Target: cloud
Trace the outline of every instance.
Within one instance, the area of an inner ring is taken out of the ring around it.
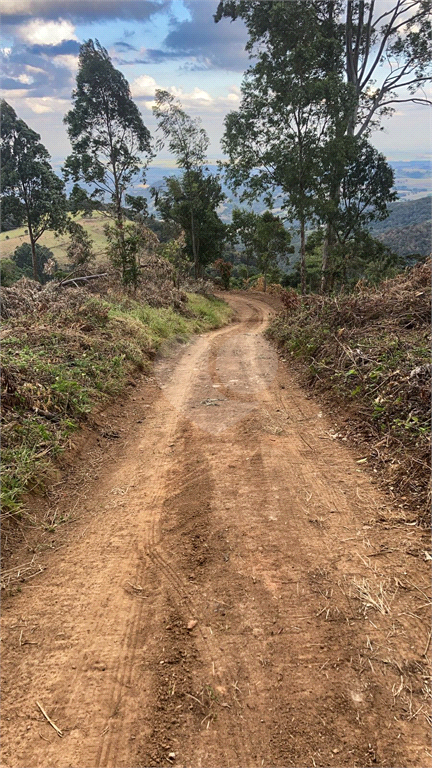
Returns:
[[[239,91],[238,87],[232,86],[226,96],[218,97],[211,96],[208,92],[201,88],[195,87],[189,92],[175,86],[170,86],[167,88],[162,88],[153,77],[146,75],[141,75],[134,80],[131,84],[131,94],[138,102],[142,102],[142,106],[150,112],[155,104],[155,94],[157,89],[167,90],[170,93],[180,102],[182,108],[189,112],[196,112],[200,114],[208,113],[224,113],[229,109],[235,108],[238,104],[240,100]]]
[[[52,96],[69,98],[73,87],[73,82],[78,60],[76,55],[64,52],[69,49],[62,44],[58,46],[42,46],[42,50],[38,49],[35,53],[33,46],[21,45],[15,45],[10,55],[0,55],[0,65],[3,73],[2,86],[6,100],[13,98],[13,92],[27,90],[31,96],[38,97]]]
[[[113,44],[116,49],[121,50],[125,52],[132,51],[137,51],[137,48],[123,40],[119,40],[121,41],[117,41]]]
[[[47,20],[58,20],[59,14],[64,19],[69,19],[75,23],[92,22],[110,19],[145,20],[169,6],[169,0],[124,0],[117,2],[110,0],[62,0],[61,4],[58,0],[2,0],[2,25],[15,25],[24,23],[28,18],[42,17]]]
[[[62,54],[54,57],[52,61],[55,66],[63,67],[67,69],[75,76],[78,70],[79,63],[79,59],[78,55]]]
[[[185,0],[185,4],[191,14],[191,19],[173,23],[172,28],[164,41],[164,48],[168,55],[176,54],[185,57],[193,57],[199,68],[214,69],[222,69],[242,72],[246,69],[250,62],[248,54],[244,51],[247,39],[247,29],[240,19],[233,23],[222,21],[216,24],[213,18],[216,6],[214,0]]]
[[[37,98],[29,97],[25,99],[26,106],[34,113],[38,114],[53,113],[59,113],[63,115],[66,112],[70,105],[69,101],[65,99],[59,99],[52,97],[43,97]]]
[[[134,80],[130,85],[131,89],[131,93],[134,98],[141,99],[147,97],[154,97],[156,89],[159,87],[153,77],[146,75],[141,75]]]
[[[37,18],[19,27],[17,31],[20,38],[28,43],[36,45],[51,45],[56,46],[65,41],[77,40],[74,25],[69,21],[62,19],[58,21],[47,21],[43,19]]]
[[[138,56],[131,58],[117,59],[117,63],[124,66],[142,64],[146,65],[159,64],[168,61],[182,61],[181,69],[188,71],[199,71],[217,69],[230,71],[243,72],[250,63],[249,55],[245,51],[247,31],[242,21],[238,20],[233,24],[224,19],[218,24],[214,23],[215,0],[184,0],[190,15],[190,19],[178,21],[171,16],[171,28],[160,48],[141,48]],[[127,47],[122,47],[121,52],[127,54]]]
[[[80,47],[79,42],[75,39],[68,39],[56,45],[52,44],[37,44],[29,46],[29,50],[32,54],[53,57],[63,55],[78,55]]]

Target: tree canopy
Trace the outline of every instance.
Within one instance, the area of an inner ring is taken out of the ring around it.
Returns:
[[[214,261],[222,255],[223,244],[226,234],[226,227],[218,216],[216,209],[225,197],[218,178],[211,174],[207,174],[201,169],[189,171],[179,178],[175,177],[169,177],[165,179],[165,188],[154,192],[155,204],[164,219],[175,223],[181,227],[185,233],[185,250],[194,265],[196,278],[201,275],[203,266]]]
[[[122,221],[123,197],[130,184],[138,175],[152,155],[150,133],[144,124],[138,108],[131,97],[129,84],[121,72],[114,68],[107,51],[98,41],[88,40],[81,46],[76,86],[72,94],[73,107],[64,117],[73,152],[66,160],[64,167],[65,176],[77,182],[81,179],[94,187],[94,191],[102,197],[108,195],[112,201],[117,221]]]
[[[299,220],[301,240],[302,289],[305,285],[305,221],[325,222],[327,230],[323,245],[322,288],[327,288],[331,281],[333,250],[342,237],[344,241],[375,218],[387,216],[387,203],[394,199],[392,172],[385,160],[368,142],[369,133],[391,109],[390,104],[398,100],[400,89],[408,89],[409,100],[428,101],[419,97],[423,85],[430,76],[430,1],[394,0],[392,8],[379,13],[374,2],[331,0],[292,0],[286,3],[275,0],[221,0],[214,19],[242,17],[250,34],[247,47],[256,60],[246,73],[242,88],[242,100],[239,110],[227,115],[223,146],[229,157],[227,168],[228,183],[235,189],[242,188],[242,199],[253,198],[276,191],[282,197],[278,203],[290,218]]]
[[[26,223],[29,233],[32,262],[33,279],[40,280],[41,272],[36,247],[37,242],[46,229],[62,230],[66,223],[66,199],[63,182],[54,172],[49,162],[50,155],[40,140],[40,135],[34,131],[22,120],[18,118],[13,108],[7,102],[1,101],[2,120],[1,125],[1,148],[2,164],[1,187],[2,214],[5,218],[12,216],[17,225]]]

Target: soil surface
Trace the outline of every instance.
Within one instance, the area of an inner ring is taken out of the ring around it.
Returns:
[[[332,422],[296,384],[288,368],[262,335],[273,309],[258,297],[227,295],[239,321],[177,348],[157,362],[154,378],[133,382],[131,395],[96,417],[95,429],[86,431],[42,511],[41,538],[27,534],[27,565],[9,569],[9,586],[3,602],[3,766],[31,768],[185,766],[196,768],[283,766],[386,766],[393,768],[430,766],[430,687],[426,679],[430,646],[430,597],[427,543],[421,530],[377,489],[360,456],[335,438]],[[46,719],[37,702],[61,733]]]

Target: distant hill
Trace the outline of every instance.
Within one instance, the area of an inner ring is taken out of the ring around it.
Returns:
[[[394,204],[390,207],[391,212],[388,218],[383,221],[374,223],[370,233],[401,256],[416,254],[426,256],[430,254],[432,249],[432,196],[427,196],[418,199]]]
[[[394,203],[389,207],[390,213],[388,218],[380,222],[375,222],[373,226],[374,233],[382,232],[389,229],[423,223],[432,219],[432,196],[427,196],[414,200]]]
[[[401,256],[408,256],[413,254],[417,254],[423,256],[431,255],[432,247],[431,239],[432,235],[432,222],[428,221],[403,227],[398,227],[386,230],[377,235],[377,239],[389,247],[396,253]]]

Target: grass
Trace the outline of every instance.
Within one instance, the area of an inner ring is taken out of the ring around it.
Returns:
[[[91,217],[86,217],[81,214],[73,217],[75,221],[81,224],[91,237],[96,255],[96,262],[98,262],[98,257],[104,255],[106,250],[107,242],[103,229],[109,219],[103,212],[95,211]],[[68,262],[67,253],[67,247],[71,238],[66,234],[57,236],[53,231],[47,230],[39,239],[38,243],[49,248],[60,266],[64,265]],[[25,226],[6,232],[0,233],[0,258],[10,258],[18,246],[30,242],[28,234],[25,234],[27,228]]]
[[[186,317],[169,308],[156,309],[128,298],[107,300],[93,295],[77,306],[68,304],[49,309],[36,319],[23,316],[16,318],[7,330],[2,346],[2,465],[2,516],[21,516],[25,492],[43,488],[53,460],[67,445],[71,434],[97,405],[121,394],[131,374],[137,371],[150,371],[152,358],[164,341],[219,327],[227,323],[231,315],[231,309],[220,300],[189,294]]]

